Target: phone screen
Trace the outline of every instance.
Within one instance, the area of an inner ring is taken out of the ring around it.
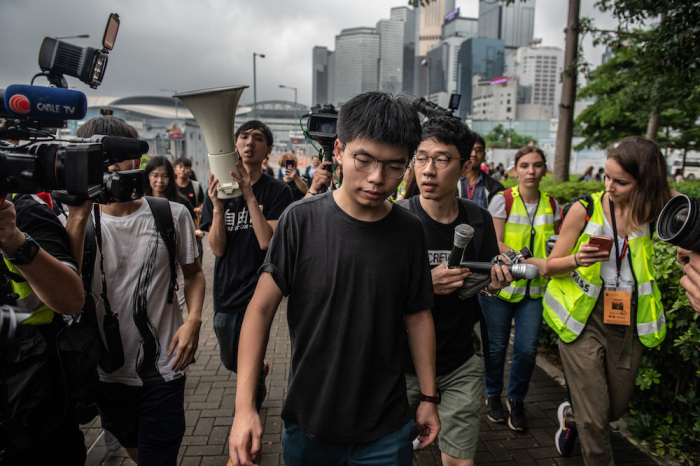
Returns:
[[[287,160],[285,165],[286,169],[293,169],[294,167],[294,162],[291,160]]]

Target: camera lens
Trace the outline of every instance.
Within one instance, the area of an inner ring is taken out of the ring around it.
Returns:
[[[657,229],[659,238],[674,245],[690,250],[696,251],[700,251],[700,222],[698,222],[698,201],[686,195],[680,195],[671,199],[664,208],[659,217]]]

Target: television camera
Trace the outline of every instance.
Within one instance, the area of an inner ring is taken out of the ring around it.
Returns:
[[[49,190],[58,201],[73,205],[81,203],[89,199],[103,203],[133,200],[143,196],[146,178],[142,169],[109,173],[107,167],[123,160],[136,159],[149,150],[146,141],[127,138],[96,136],[92,138],[63,140],[56,137],[55,130],[66,127],[67,119],[78,120],[84,118],[87,111],[87,98],[81,91],[69,90],[65,75],[76,77],[94,89],[101,84],[106,68],[109,52],[113,49],[120,22],[118,14],[112,13],[109,17],[102,41],[102,49],[82,48],[51,37],[44,38],[39,53],[39,66],[42,71],[33,77],[31,85],[12,85],[0,91],[0,168],[0,206],[7,193],[31,194]],[[32,85],[37,76],[45,76],[52,87]]]
[[[422,97],[417,98],[413,101],[413,105],[416,110],[427,118],[431,118],[439,116],[457,117],[454,116],[454,112],[459,106],[461,99],[461,94],[455,94],[451,94],[448,109],[439,106],[433,102],[429,101]]]

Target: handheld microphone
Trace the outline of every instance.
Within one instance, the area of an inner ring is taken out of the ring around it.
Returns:
[[[19,116],[57,120],[79,120],[85,117],[87,109],[87,100],[85,94],[79,91],[60,88],[28,85],[10,85],[4,92],[4,106],[9,113]]]
[[[506,265],[504,264],[511,273],[515,280],[525,279],[530,280],[537,278],[539,275],[539,270],[536,265],[528,264],[520,264]],[[473,272],[486,273],[490,273],[494,265],[501,265],[488,262],[476,262],[467,261],[459,263],[461,268],[468,268]]]
[[[452,249],[448,258],[447,268],[454,268],[459,266],[463,256],[464,250],[471,240],[474,234],[474,228],[467,224],[460,224],[455,229]]]
[[[97,143],[102,144],[103,150],[106,158],[109,162],[114,163],[139,158],[144,154],[148,153],[149,145],[145,140],[130,138],[126,137],[112,136],[95,135],[90,138],[73,138],[68,142],[77,144],[92,143]]]

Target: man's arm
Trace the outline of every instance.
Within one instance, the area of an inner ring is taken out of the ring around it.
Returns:
[[[188,316],[186,320],[173,337],[168,352],[169,358],[177,348],[177,352],[171,368],[176,371],[182,370],[188,366],[194,359],[195,354],[198,347],[198,341],[202,318],[202,310],[205,293],[205,278],[198,258],[192,264],[181,265],[184,277],[184,284],[185,300],[188,311]]]
[[[68,206],[69,213],[67,219],[65,227],[69,237],[72,252],[77,261],[78,273],[82,275],[82,268],[84,245],[87,223],[89,220],[93,204],[89,199],[80,206]]]
[[[225,209],[224,202],[218,198],[217,191],[219,182],[210,171],[209,180],[208,195],[212,204],[211,221],[209,228],[209,234],[208,239],[211,251],[217,257],[223,257],[226,247],[225,214]]]
[[[436,377],[436,349],[434,324],[431,311],[425,310],[417,313],[404,315],[404,319],[408,337],[408,342],[420,388],[422,393],[428,396],[437,396]],[[421,442],[418,448],[424,448],[435,440],[440,429],[440,421],[438,416],[436,404],[428,402],[421,402],[416,413],[416,426],[420,433],[419,438]]]
[[[678,248],[677,254],[678,260],[683,264],[683,270],[684,276],[680,279],[680,284],[686,291],[686,296],[700,318],[700,254],[680,248]]]
[[[84,303],[84,297],[82,281],[75,270],[58,260],[41,247],[29,265],[15,265],[19,270],[42,302],[59,314],[70,315],[80,313]],[[6,199],[0,208],[0,249],[5,256],[13,259],[26,240],[24,233],[17,228],[15,205]]]
[[[324,161],[317,167],[312,178],[311,185],[307,191],[305,197],[310,197],[313,195],[318,194],[323,187],[329,187],[332,180],[332,173],[325,167],[331,167],[332,163],[328,161]]]
[[[268,221],[261,210],[259,203],[254,194],[252,188],[249,175],[240,158],[236,165],[241,177],[237,177],[235,173],[231,171],[231,177],[238,182],[242,191],[249,213],[258,244],[261,250],[267,250],[277,221]]]
[[[235,402],[235,414],[229,440],[229,452],[231,461],[234,466],[243,465],[252,465],[261,448],[262,424],[255,405],[256,390],[260,371],[263,363],[264,354],[268,343],[270,326],[282,297],[282,293],[269,272],[263,272],[260,276],[255,292],[247,309],[242,326],[239,343],[237,387]]]

